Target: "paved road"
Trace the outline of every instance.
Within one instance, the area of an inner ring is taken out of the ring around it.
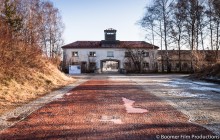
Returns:
[[[214,133],[205,128],[200,125],[190,122],[189,123],[190,117],[170,103],[167,99],[163,98],[157,94],[162,86],[164,88],[163,92],[167,92],[171,85],[160,85],[168,83],[165,79],[169,80],[182,78],[179,76],[138,76],[130,76],[118,75],[114,76],[104,75],[96,75],[91,79],[68,92],[65,96],[48,104],[34,112],[26,118],[15,125],[5,130],[0,133],[0,139],[81,139],[120,139],[130,139],[134,140],[143,139],[156,139],[198,139],[203,136],[204,140],[210,136],[215,137]]]
[[[210,83],[202,81],[194,81],[187,79],[185,75],[148,75],[146,76],[130,76],[129,78],[133,81],[137,83],[138,85],[142,86],[145,91],[155,95],[167,101],[171,105],[180,111],[188,116],[190,122],[195,123],[207,128],[220,136],[220,101],[219,103],[220,97],[220,85],[218,84]]]

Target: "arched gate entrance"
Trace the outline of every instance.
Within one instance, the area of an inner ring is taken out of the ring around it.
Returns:
[[[120,68],[120,61],[116,59],[105,59],[100,61],[102,62],[100,63],[101,65],[101,71],[104,73],[118,73]]]

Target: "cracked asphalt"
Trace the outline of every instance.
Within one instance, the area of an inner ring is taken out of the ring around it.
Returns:
[[[183,110],[179,109],[171,103],[168,99],[162,98],[170,89],[168,87],[161,91],[163,96],[158,96],[160,88],[167,86],[162,85],[168,81],[164,80],[156,87],[156,84],[162,76],[159,78],[145,76],[131,76],[117,75],[113,76],[105,75],[96,75],[87,81],[74,88],[62,97],[55,100],[38,109],[28,116],[14,125],[0,132],[0,139],[6,139],[10,140],[17,139],[23,140],[24,139],[71,139],[82,140],[86,139],[91,140],[144,140],[171,139],[196,139],[201,138],[206,139],[211,137],[220,138],[209,129],[198,123],[190,122],[190,116],[186,114]],[[148,110],[143,113],[131,113],[126,110],[126,106],[123,99],[134,102],[132,105],[132,109],[141,109]],[[181,78],[181,76],[174,77],[164,76],[166,79]],[[156,80],[156,82],[151,80]]]

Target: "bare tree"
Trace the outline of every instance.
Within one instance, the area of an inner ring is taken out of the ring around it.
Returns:
[[[50,2],[42,2],[41,5],[41,14],[43,15],[41,19],[41,24],[44,26],[41,26],[41,43],[45,53],[48,57],[52,57],[53,58],[58,55],[58,57],[61,53],[61,51],[60,47],[63,43],[62,36],[62,34],[64,27],[63,23],[62,23],[60,14],[58,9],[54,8],[53,4]]]
[[[210,34],[210,42],[211,50],[215,49],[213,47],[213,34],[214,26],[213,28],[214,20],[214,8],[212,2],[212,0],[207,0],[207,5],[206,3],[207,7],[205,12],[208,19],[208,21],[207,21],[209,25],[207,26],[209,26]]]
[[[154,0],[153,3],[153,5],[148,8],[145,14],[144,18],[141,19],[142,27],[147,27],[143,25],[145,25],[149,22],[153,25],[155,25],[156,29],[154,28],[156,30],[152,30],[163,40],[163,44],[166,51],[165,60],[166,62],[166,66],[167,72],[170,72],[171,70],[168,56],[169,42],[169,38],[168,33],[169,33],[171,29],[169,25],[170,23],[171,12],[172,8],[173,0]],[[156,16],[151,16],[151,15],[155,15]]]
[[[3,0],[5,1],[1,1],[2,7],[1,14],[2,20],[4,20],[8,25],[8,26],[13,34],[12,34],[15,38],[15,34],[19,32],[21,30],[22,26],[22,20],[23,20],[18,11],[18,7],[19,3],[17,1]]]
[[[194,50],[198,50],[199,46],[199,40],[198,42],[199,36],[198,32],[199,30],[199,26],[200,22],[199,21],[201,17],[201,11],[203,8],[199,2],[198,0],[186,0],[185,2],[187,6],[185,8],[185,15],[187,15],[185,21],[185,28],[187,32],[187,40],[188,40],[191,52],[191,70],[193,73],[194,69]]]
[[[129,73],[129,71],[132,72],[142,73],[151,70],[155,70],[155,61],[156,61],[154,49],[152,50],[147,50],[144,48],[145,44],[133,43],[122,43],[120,44],[122,48],[125,48],[125,68]]]
[[[213,0],[212,4],[213,2],[214,12],[215,17],[214,20],[216,24],[216,44],[215,42],[216,46],[216,60],[218,60],[218,52],[220,43],[219,40],[219,31],[220,17],[220,8],[219,10],[220,5],[220,1],[216,0]]]
[[[51,4],[51,12],[52,18],[51,22],[47,24],[47,28],[44,28],[46,24],[46,18],[48,13],[43,12],[46,9],[42,9],[42,5],[45,5],[45,3],[52,3],[48,1],[38,0],[0,0],[0,32],[1,30],[0,37],[0,62],[1,70],[3,70],[3,74],[11,78],[21,73],[18,72],[22,69],[29,68],[38,68],[43,71],[44,64],[42,62],[43,56],[42,49],[41,45],[43,41],[47,41],[52,42],[52,49],[53,55],[52,53],[53,58],[60,53],[60,49],[62,41],[62,23],[61,18],[57,9]],[[41,40],[45,32],[47,37],[49,32],[53,35],[47,40]],[[41,30],[44,29],[44,32]],[[48,31],[51,29],[51,32]]]
[[[146,35],[146,39],[147,38],[149,39],[149,43],[150,42],[154,45],[155,35],[156,33],[155,28],[156,24],[155,26],[156,23],[155,23],[158,18],[156,17],[158,16],[157,11],[153,8],[155,7],[146,7],[147,12],[145,14],[143,18],[139,21],[138,22],[139,26],[140,24],[141,26],[146,32],[147,33],[149,33],[151,37],[152,38],[148,38],[148,35]]]
[[[172,23],[171,26],[172,31],[171,32],[171,37],[177,45],[178,51],[179,70],[180,72],[182,71],[181,56],[181,52],[182,44],[184,44],[183,39],[185,38],[184,29],[185,31],[184,26],[184,22],[186,18],[186,16],[187,16],[185,11],[187,4],[186,6],[186,1],[184,0],[177,0],[177,1],[173,6],[174,10],[173,11],[173,17],[171,23]]]
[[[126,56],[127,62],[132,63],[130,64],[134,66],[133,68],[135,69],[132,69],[136,72],[138,72],[142,73],[143,71],[142,62],[143,64],[143,57],[142,53],[145,51],[142,50],[137,48],[133,49],[129,47],[127,47],[126,52],[127,53]]]

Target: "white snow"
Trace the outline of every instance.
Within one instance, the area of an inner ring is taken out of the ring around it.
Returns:
[[[176,80],[174,81],[170,81],[170,84],[179,85],[180,85],[191,84],[182,80]]]
[[[63,97],[63,94],[59,94],[55,96],[54,95],[53,99],[59,99]]]
[[[173,96],[186,97],[204,97],[207,95],[203,94],[193,94],[189,92],[176,91],[172,90],[167,92],[169,93],[168,94]]]
[[[197,95],[189,93],[190,92],[183,92],[173,91],[169,91],[168,94],[171,95],[183,97],[196,97]]]
[[[72,94],[73,93],[69,92],[64,95],[68,95],[68,96]]]
[[[215,88],[202,86],[201,87],[199,86],[192,86],[188,88],[195,90],[207,91],[211,91],[220,92],[220,89],[219,88]]]
[[[148,112],[148,110],[139,108],[135,108],[131,105],[133,105],[135,101],[127,99],[123,97],[122,98],[122,99],[124,103],[127,113],[144,113]]]
[[[157,83],[163,86],[170,87],[176,87],[185,86],[189,89],[195,90],[206,91],[211,91],[220,92],[220,88],[210,87],[208,86],[216,86],[216,84],[204,82],[189,82],[182,80],[179,79],[174,81],[169,81],[169,83]]]
[[[200,85],[211,86],[216,85],[216,84],[204,82],[194,82],[192,83]]]
[[[178,87],[178,85],[173,84],[169,83],[171,84],[160,84],[160,85],[168,87]]]
[[[109,116],[103,115],[100,121],[107,122],[112,122],[116,124],[123,124],[123,121],[122,123],[121,119],[116,118],[113,116]]]

